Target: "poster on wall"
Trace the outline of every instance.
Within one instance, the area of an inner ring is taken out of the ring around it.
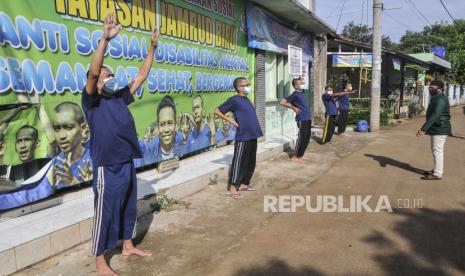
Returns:
[[[135,102],[129,106],[135,121],[139,142],[145,157],[134,161],[137,168],[198,151],[224,141],[234,139],[235,131],[234,127],[214,116],[212,110],[235,93],[232,82],[238,76],[248,77],[253,85],[254,53],[247,46],[244,3],[240,0],[208,1],[182,0],[97,0],[59,0],[41,1],[40,6],[36,0],[3,0],[0,15],[0,129],[0,210],[16,207],[48,197],[58,190],[84,185],[92,179],[93,168],[88,145],[90,134],[81,106],[81,94],[86,82],[86,74],[93,54],[103,33],[103,21],[107,14],[115,13],[122,29],[106,49],[104,62],[113,72],[120,88],[132,81],[146,56],[151,32],[157,26],[159,30],[160,39],[153,64],[146,82],[135,94]]]
[[[288,53],[289,71],[289,75],[294,76],[301,76],[302,72],[302,49],[298,47],[292,45],[288,45]]]
[[[372,55],[370,54],[333,54],[332,57],[332,61],[333,67],[360,67],[371,68],[372,66]]]

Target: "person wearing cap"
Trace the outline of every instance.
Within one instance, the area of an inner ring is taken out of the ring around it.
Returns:
[[[427,109],[426,121],[417,133],[417,138],[425,134],[430,135],[431,139],[431,147],[434,163],[434,169],[430,171],[425,171],[422,179],[427,180],[441,180],[443,173],[444,147],[447,137],[452,133],[450,121],[450,107],[448,97],[443,93],[444,87],[444,83],[439,80],[433,80],[430,85],[429,88],[431,99]]]

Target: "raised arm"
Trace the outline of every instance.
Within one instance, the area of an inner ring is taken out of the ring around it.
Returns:
[[[356,90],[352,91],[345,91],[333,93],[331,96],[334,97],[339,97],[339,96],[352,94],[356,92]]]
[[[146,80],[151,68],[151,66],[153,62],[155,50],[157,48],[158,42],[158,38],[159,34],[157,28],[154,28],[156,29],[152,32],[151,39],[151,43],[147,53],[147,56],[142,65],[138,73],[133,81],[129,86],[131,94],[135,95],[135,93],[140,87],[144,82]]]
[[[117,18],[115,14],[111,13],[106,16],[104,23],[104,33],[102,37],[99,42],[97,49],[94,54],[90,65],[89,74],[86,85],[86,91],[90,96],[94,96],[96,89],[99,76],[101,68],[103,64],[105,50],[110,40],[116,36],[121,28],[121,25],[117,24]]]
[[[7,111],[5,115],[0,118],[0,125],[3,124],[8,124],[20,111],[26,107],[26,105],[22,104],[18,104],[18,107],[12,109]]]

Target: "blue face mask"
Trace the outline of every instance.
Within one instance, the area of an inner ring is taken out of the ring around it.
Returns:
[[[114,77],[110,77],[104,80],[104,86],[103,88],[104,92],[105,92],[110,95],[113,95],[120,90],[118,88],[118,83],[117,83],[115,78]]]

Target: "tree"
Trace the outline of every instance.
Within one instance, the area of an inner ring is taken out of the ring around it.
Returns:
[[[398,46],[400,50],[409,53],[414,53],[429,52],[429,49],[438,46],[446,47],[446,59],[452,63],[452,68],[448,73],[446,78],[450,81],[465,84],[465,20],[456,20],[453,24],[449,24],[446,22],[438,22],[430,26],[424,27],[423,31],[418,32],[408,31],[403,35]]]
[[[372,44],[373,28],[365,24],[358,24],[353,21],[351,21],[344,26],[341,34],[345,37],[349,38],[355,41]],[[383,35],[382,38],[382,43],[383,47],[389,48],[393,48],[397,45],[387,36]]]

